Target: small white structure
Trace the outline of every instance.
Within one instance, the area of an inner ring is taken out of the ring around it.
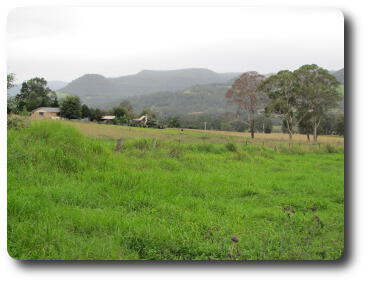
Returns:
[[[143,123],[144,125],[146,124],[148,120],[148,116],[146,115],[141,116],[140,118],[134,119],[133,120],[134,123],[138,124]]]
[[[105,121],[112,120],[116,118],[116,116],[103,116],[102,115],[101,120]]]

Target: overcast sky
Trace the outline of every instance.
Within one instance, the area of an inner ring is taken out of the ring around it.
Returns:
[[[49,80],[59,80],[70,81],[86,73],[97,73],[109,77],[114,77],[136,73],[142,70],[167,70],[185,68],[207,68],[217,72],[242,72],[255,70],[261,73],[275,72],[284,69],[294,69],[304,64],[314,63],[331,70],[337,70],[344,67],[344,23],[342,13],[337,10],[315,9],[258,8],[240,7],[167,7],[163,7],[59,8],[33,8],[16,8],[8,15],[8,72],[15,72],[18,83],[39,75]]]

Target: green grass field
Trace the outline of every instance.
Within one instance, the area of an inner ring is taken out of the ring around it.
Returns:
[[[185,131],[183,135],[176,130],[138,129],[130,130],[115,126],[116,136],[106,134],[86,135],[86,128],[95,126],[88,124],[83,125],[54,121],[31,122],[29,127],[8,130],[8,252],[15,259],[102,260],[209,260],[337,260],[344,254],[344,158],[343,147],[339,144],[324,144],[310,148],[295,144],[290,148],[285,144],[280,144],[275,148],[257,143],[245,143],[243,138],[231,137],[224,138],[214,134]],[[114,152],[115,138],[121,134],[124,141],[121,152]],[[111,126],[97,125],[106,129]]]

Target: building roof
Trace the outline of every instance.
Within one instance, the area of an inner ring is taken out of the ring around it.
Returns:
[[[33,110],[32,112],[34,112],[40,110],[44,111],[45,112],[59,113],[60,112],[60,108],[54,107],[40,107],[38,108]]]
[[[116,118],[116,116],[103,116],[102,115],[101,120],[112,120]]]
[[[133,119],[136,123],[137,122],[146,121],[147,119],[147,115],[144,115],[139,118]]]

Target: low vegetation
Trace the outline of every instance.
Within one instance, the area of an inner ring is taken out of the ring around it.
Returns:
[[[324,142],[322,136],[312,149],[295,142],[290,147],[285,140],[271,146],[256,138],[250,143],[242,136],[230,136],[192,131],[144,129],[57,121],[34,121],[21,127],[9,127],[8,132],[8,251],[11,256],[18,259],[78,259],[213,260],[297,260],[335,260],[343,256],[344,240],[344,204],[343,145],[338,142]],[[117,137],[123,137],[122,151],[114,151]]]

